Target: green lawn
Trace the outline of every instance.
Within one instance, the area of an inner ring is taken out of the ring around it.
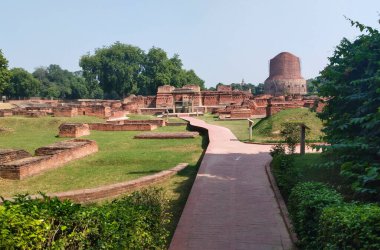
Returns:
[[[282,140],[280,133],[282,123],[289,122],[304,122],[310,129],[307,133],[307,141],[319,141],[322,134],[321,129],[323,125],[321,120],[316,117],[316,113],[304,108],[298,108],[296,109],[292,109],[284,110],[270,117],[262,119],[254,119],[255,125],[253,128],[253,142],[277,142]],[[202,117],[197,117],[211,124],[227,127],[232,131],[239,140],[244,141],[249,141],[249,127],[247,120],[236,120],[224,121],[218,120],[217,116],[206,114]]]
[[[149,140],[133,139],[134,135],[141,132],[129,131],[118,132],[100,131],[91,131],[91,135],[83,137],[97,141],[99,148],[99,152],[68,164],[63,167],[40,174],[20,181],[0,179],[0,195],[8,197],[17,193],[36,193],[37,191],[54,192],[93,187],[129,180],[170,168],[181,162],[187,162],[193,165],[197,162],[202,152],[202,137],[180,140]],[[62,139],[54,137],[58,134],[58,126],[63,122],[81,122],[100,121],[100,119],[80,116],[73,118],[56,118],[52,117],[34,118],[14,117],[0,118],[0,126],[8,131],[0,133],[0,148],[19,148],[26,149],[30,152],[41,146],[47,145]],[[162,127],[155,131],[185,131],[185,126],[178,127]]]

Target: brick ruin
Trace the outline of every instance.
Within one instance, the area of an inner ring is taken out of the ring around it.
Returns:
[[[156,129],[157,129],[157,125],[153,124],[145,123],[139,122],[141,123],[127,124],[119,124],[99,123],[92,123],[88,124],[90,129],[90,130],[105,131],[150,131]]]
[[[275,96],[298,95],[303,95],[307,94],[306,80],[301,76],[301,72],[300,59],[294,55],[288,52],[282,52],[270,60],[270,73],[269,77],[265,80],[264,87],[265,93],[271,95]]]
[[[111,120],[115,120],[114,124],[123,125],[128,125],[116,119],[125,117],[127,113],[150,114],[179,113],[204,113],[208,112],[217,113],[224,119],[233,119],[260,118],[272,115],[284,109],[303,107],[312,108],[320,112],[325,103],[318,97],[307,97],[307,88],[305,79],[302,77],[300,59],[289,52],[282,52],[270,60],[270,73],[264,84],[264,95],[253,96],[250,90],[246,91],[234,90],[231,86],[219,85],[215,91],[206,90],[202,91],[198,85],[186,85],[179,88],[167,85],[158,87],[156,96],[139,96],[131,95],[122,100],[81,99],[61,102],[55,101],[31,100],[27,107],[20,107],[12,110],[12,114],[8,111],[0,111],[0,116],[20,115],[37,116],[44,114],[54,114],[54,116],[64,116],[71,117],[79,115],[88,115]],[[102,125],[106,129],[110,129],[111,125]],[[19,105],[23,102],[14,101],[14,105]]]
[[[98,151],[98,147],[96,142],[91,140],[77,139],[63,141],[39,148],[35,151],[35,156],[32,156],[28,153],[22,150],[0,150],[0,178],[19,180],[35,175],[50,169],[60,167],[71,161],[81,158],[94,153]]]
[[[83,136],[90,135],[90,129],[88,124],[78,123],[64,123],[59,126],[59,137],[68,137],[77,138]]]

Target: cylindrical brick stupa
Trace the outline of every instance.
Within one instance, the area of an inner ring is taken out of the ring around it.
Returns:
[[[300,62],[299,58],[292,54],[288,52],[282,52],[270,60],[270,76],[265,80],[264,85],[264,90],[265,94],[269,94],[274,96],[289,95],[303,95],[307,94],[306,81],[301,75],[301,71]]]

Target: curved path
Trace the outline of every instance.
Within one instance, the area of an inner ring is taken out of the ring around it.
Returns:
[[[221,249],[292,249],[292,243],[283,219],[265,170],[265,165],[271,158],[268,153],[270,146],[264,145],[244,144],[237,139],[228,128],[208,124],[201,120],[190,117],[182,117],[196,127],[204,128],[208,130],[210,141],[183,212],[174,235],[170,246],[171,250],[184,249]]]

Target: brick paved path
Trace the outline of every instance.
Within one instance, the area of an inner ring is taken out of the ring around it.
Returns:
[[[269,151],[270,146],[247,144],[239,142],[229,129],[222,127],[208,124],[203,121],[189,117],[185,117],[192,125],[208,129],[210,142],[176,230],[170,246],[170,250],[185,249],[195,249],[203,250],[216,249],[220,250],[225,249],[290,249],[292,245],[288,231],[280,214],[280,210],[276,201],[267,176],[265,172],[265,164],[270,160]]]

